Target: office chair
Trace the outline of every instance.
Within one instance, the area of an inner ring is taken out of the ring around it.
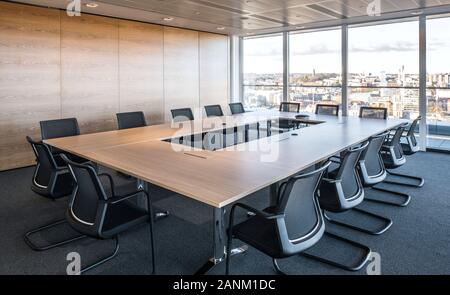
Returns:
[[[173,119],[174,122],[178,122],[190,120],[194,120],[194,116],[192,111],[191,108],[181,108],[179,109],[172,109],[171,112]]]
[[[381,230],[377,232],[373,232],[363,228],[336,221],[327,216],[326,211],[337,213],[344,212],[350,210],[355,210],[366,215],[375,216],[370,212],[356,208],[364,199],[364,189],[359,178],[356,168],[361,152],[366,149],[369,143],[367,142],[360,146],[351,148],[346,151],[339,163],[339,167],[331,171],[326,172],[320,185],[319,192],[319,202],[325,218],[330,222],[373,234],[379,234],[385,231],[392,225],[392,221],[382,217],[383,221],[388,220],[387,225]],[[362,251],[364,254],[360,260],[354,265],[345,265],[341,263],[326,261],[328,263],[343,269],[351,271],[358,271],[366,264],[371,254],[371,249],[366,246],[341,237],[337,240],[343,241],[347,244]],[[305,252],[301,255],[320,261],[324,261],[323,257]]]
[[[230,110],[232,115],[245,113],[245,110],[242,103],[238,102],[239,103],[231,103],[229,104]]]
[[[73,136],[77,136],[80,135],[80,131],[77,119],[75,118],[67,118],[65,119],[61,119],[42,121],[40,123],[41,132],[41,136],[42,140]],[[50,150],[58,164],[65,166],[60,156],[63,152],[70,159],[75,162],[82,163],[86,163],[90,161],[88,160],[69,153],[63,151],[57,148],[49,146]]]
[[[209,105],[204,107],[207,117],[220,117],[224,116],[222,109],[220,105]]]
[[[362,152],[358,166],[361,178],[364,186],[372,189],[390,194],[404,199],[403,203],[399,203],[369,198],[365,197],[365,200],[386,204],[404,207],[409,204],[411,197],[407,194],[394,191],[383,188],[376,187],[376,185],[385,181],[387,174],[381,154],[381,149],[387,137],[391,133],[389,131],[372,137],[369,141],[369,146]]]
[[[415,131],[419,123],[422,119],[421,115],[413,121],[408,130],[406,135],[402,137],[406,140],[406,143],[401,143],[402,147],[402,149],[405,155],[412,155],[416,153],[420,150],[419,144],[415,136]]]
[[[339,105],[333,105],[321,104],[317,104],[315,114],[322,115],[338,116],[339,114]]]
[[[384,144],[381,151],[384,163],[387,169],[386,170],[389,175],[391,175],[402,178],[411,179],[417,181],[417,184],[391,180],[384,180],[385,183],[419,188],[423,186],[425,182],[423,178],[405,174],[395,173],[389,170],[400,167],[407,162],[405,155],[412,155],[419,151],[419,145],[414,134],[416,126],[421,119],[419,116],[411,125],[405,137],[403,134],[408,124],[399,127],[391,137]],[[401,138],[405,138],[406,143],[401,143]]]
[[[230,110],[232,115],[236,115],[245,113],[246,112],[244,108],[242,103],[238,102],[239,103],[231,103],[229,104]],[[258,122],[256,124],[257,136],[258,140],[260,137],[260,123]],[[250,126],[246,126],[246,130],[245,131],[246,137],[245,141],[248,141],[248,133],[250,129],[254,130],[254,128],[250,128]],[[236,128],[234,129],[235,135],[235,143],[238,143],[237,132],[238,132],[238,128]]]
[[[387,118],[387,108],[371,107],[361,107],[360,109],[360,113],[359,117],[362,118],[385,119],[384,120],[388,119]]]
[[[335,170],[327,172],[320,185],[320,195],[319,200],[324,216],[329,222],[343,226],[366,233],[373,235],[380,235],[390,228],[393,222],[389,219],[361,209],[355,208],[364,201],[365,195],[364,188],[361,181],[357,168],[358,163],[362,154],[369,146],[369,142],[366,142],[359,146],[351,148],[344,152],[339,162],[332,161],[340,165]],[[333,219],[326,214],[326,211],[336,213],[353,210],[365,215],[381,220],[386,224],[378,230],[370,230],[359,226],[346,223]]]
[[[234,238],[242,241],[254,247],[272,258],[274,267],[278,274],[284,274],[278,264],[277,259],[284,258],[299,254],[317,243],[323,235],[325,230],[325,226],[323,218],[317,198],[317,189],[324,172],[329,166],[331,162],[327,162],[318,170],[293,177],[288,181],[280,186],[278,193],[279,198],[278,203],[275,207],[270,207],[261,211],[241,203],[236,203],[231,207],[228,234],[226,264],[226,274],[229,274],[230,270],[231,244]],[[256,215],[236,225],[234,223],[235,212],[237,208],[241,208]]]
[[[144,113],[142,111],[139,111],[135,112],[128,112],[118,113],[116,114],[117,118],[118,125],[118,129],[123,130],[121,129],[125,129],[143,127],[147,126],[147,125]]]
[[[278,124],[275,124],[275,129],[279,129],[280,133],[286,132],[292,130],[290,129],[298,128],[299,124],[293,120],[286,119],[282,118],[278,119]],[[282,112],[290,112],[299,113],[300,111],[300,105],[299,103],[289,102],[282,102],[280,105],[279,111]]]
[[[113,253],[82,269],[80,272],[83,273],[100,265],[112,259],[117,255],[119,248],[119,235],[133,227],[149,221],[150,227],[150,231],[152,254],[152,273],[154,274],[156,270],[154,238],[153,234],[152,201],[147,192],[139,190],[122,195],[117,195],[115,192],[116,188],[112,177],[108,174],[97,174],[97,172],[92,166],[77,163],[70,160],[64,155],[61,156],[67,164],[75,183],[75,187],[70,198],[69,205],[66,216],[67,220],[71,227],[80,233],[92,238],[101,240],[110,239],[115,240],[115,248]],[[126,201],[143,193],[147,198],[147,211],[137,207]],[[108,195],[99,177],[104,177],[109,181],[110,191]]]
[[[53,201],[70,195],[73,189],[74,185],[73,181],[67,166],[59,166],[56,162],[48,146],[40,142],[33,141],[28,135],[26,138],[30,144],[35,155],[37,164],[33,175],[31,187],[32,191],[43,197],[53,200]],[[37,228],[27,232],[24,237],[24,240],[31,249],[37,251],[45,251],[80,239],[85,236],[79,236],[50,244],[45,246],[39,246],[31,241],[31,236],[36,233],[40,232],[67,222],[65,219],[62,219]]]

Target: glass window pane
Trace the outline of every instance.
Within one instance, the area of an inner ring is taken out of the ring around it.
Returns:
[[[419,80],[419,27],[418,20],[398,23],[383,24],[361,27],[353,27],[349,29],[349,115],[359,115],[359,106],[384,106],[388,108],[390,117],[414,119],[419,115],[419,98],[418,94]]]
[[[428,146],[432,148],[443,149],[450,149],[450,57],[450,16],[445,18],[429,19],[427,22],[427,96],[428,107],[427,112],[428,136]]]
[[[289,65],[290,73],[289,97],[290,101],[301,102],[301,108],[303,111],[314,112],[317,103],[322,103],[341,104],[341,91],[342,79],[341,75],[342,71],[341,67],[342,63],[341,58],[341,29],[321,31],[302,33],[292,33],[289,37],[290,54],[289,58],[290,66]]]
[[[277,35],[254,38],[243,39],[243,88],[244,92],[243,103],[248,108],[267,107],[269,108],[278,106],[282,99],[283,75],[283,42],[282,35]]]

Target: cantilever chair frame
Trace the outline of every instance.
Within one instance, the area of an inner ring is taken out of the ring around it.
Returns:
[[[140,189],[122,196],[117,196],[115,193],[115,185],[112,176],[106,173],[98,174],[96,170],[91,166],[77,163],[70,160],[64,155],[62,155],[63,160],[67,163],[69,169],[76,184],[69,203],[69,207],[67,211],[67,218],[70,224],[74,227],[71,223],[76,223],[85,228],[94,227],[89,230],[91,233],[85,235],[97,239],[111,239],[115,240],[115,247],[112,254],[108,255],[80,270],[80,275],[114,258],[118,253],[120,244],[119,241],[119,235],[123,230],[111,236],[103,234],[103,227],[106,217],[106,211],[108,206],[115,205],[135,197],[142,193],[146,196],[147,202],[147,213],[150,226],[150,231],[152,254],[152,274],[156,273],[155,249],[154,238],[153,209],[152,200],[149,194],[144,190]],[[99,200],[100,207],[103,212],[101,215],[98,210],[95,218],[100,218],[101,219],[91,223],[80,218],[74,213],[73,208],[74,203],[78,189],[78,182],[73,167],[77,167],[89,171],[90,175],[95,177],[94,181],[100,188],[100,192],[97,193],[103,196],[104,199]],[[109,181],[111,189],[111,197],[107,197],[99,177],[106,177]]]
[[[270,213],[259,210],[245,204],[237,203],[232,206],[230,213],[230,217],[229,221],[228,234],[226,262],[226,273],[228,276],[230,269],[230,262],[232,241],[234,236],[233,231],[235,216],[235,212],[238,207],[252,213],[253,217],[252,218],[258,217],[267,220],[279,220],[281,224],[284,224],[285,214],[284,212]],[[316,215],[318,219],[316,225],[303,236],[292,240],[287,236],[287,231],[279,236],[285,243],[289,244],[300,243],[305,244],[304,248],[309,248],[319,241],[325,231],[325,225],[323,216],[316,195],[314,199],[313,203],[316,211]],[[314,191],[316,194],[322,177],[324,173],[332,163],[328,161],[320,168],[314,171],[292,177],[286,182],[281,185],[278,192],[279,200],[280,202],[286,193],[288,198],[291,193],[291,190],[296,181],[314,176],[320,173]],[[283,275],[285,274],[280,268],[277,261],[277,257],[272,257],[273,265],[277,273]],[[293,254],[283,254],[282,257],[289,257],[301,253],[295,253]]]
[[[362,154],[358,166],[360,173],[361,178],[364,186],[372,189],[373,190],[379,191],[393,195],[402,198],[404,201],[400,203],[383,200],[367,197],[365,197],[365,200],[372,202],[402,207],[406,207],[409,203],[411,199],[411,196],[405,193],[403,193],[384,188],[379,187],[375,186],[385,181],[387,176],[387,171],[380,153],[382,145],[387,137],[390,133],[390,131],[385,132],[380,134],[372,137],[369,140],[369,146]],[[380,139],[380,145],[376,155],[379,165],[381,168],[381,172],[375,175],[370,175],[366,166],[365,159],[367,153],[369,148],[372,140]]]
[[[41,196],[48,198],[54,201],[61,198],[66,197],[70,195],[70,191],[66,194],[58,196],[54,196],[55,187],[59,178],[70,173],[67,167],[62,167],[58,166],[48,146],[41,142],[34,142],[28,135],[25,139],[29,142],[36,157],[37,164],[33,176],[31,187],[33,191]],[[39,246],[31,240],[31,236],[35,234],[57,226],[63,224],[67,223],[66,219],[59,219],[25,233],[24,238],[25,243],[34,251],[45,251],[60,246],[76,241],[85,237],[84,235],[80,235],[43,246]],[[36,179],[38,173],[41,165],[39,159],[39,154],[36,148],[36,145],[41,146],[51,165],[54,170],[51,174],[49,184],[39,184]]]

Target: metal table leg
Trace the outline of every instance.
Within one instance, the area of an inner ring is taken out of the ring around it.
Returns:
[[[280,183],[277,182],[277,183],[272,184],[270,187],[270,206],[276,206],[278,203],[278,191]]]
[[[220,263],[225,261],[226,255],[226,245],[227,237],[225,225],[225,208],[213,208],[213,257],[208,260],[204,265],[195,272],[195,275],[204,275],[215,266]],[[246,244],[242,246],[231,250],[231,254],[232,256],[243,253],[249,248]]]

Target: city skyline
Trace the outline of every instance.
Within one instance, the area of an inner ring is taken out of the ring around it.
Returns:
[[[406,67],[405,72],[410,74],[419,73],[419,34],[417,21],[351,28],[349,34],[349,73],[371,73],[376,74],[381,72],[394,73],[402,66]],[[317,73],[341,73],[341,30],[329,30],[325,31],[295,34],[290,34],[290,63],[291,73],[310,73],[315,69]],[[249,39],[245,41],[244,50],[244,73],[266,74],[283,72],[282,43],[282,36],[273,36],[262,39]],[[427,40],[427,72],[431,74],[440,73],[448,73],[450,69],[450,61],[448,57],[450,48],[450,33],[447,28],[450,28],[450,18],[428,19]]]

